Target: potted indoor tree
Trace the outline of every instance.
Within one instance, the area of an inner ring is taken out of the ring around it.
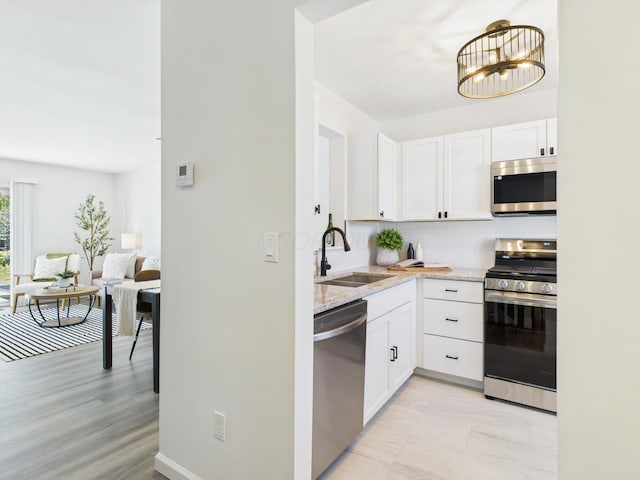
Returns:
[[[76,225],[87,233],[83,239],[78,232],[74,232],[74,236],[75,240],[80,246],[88,263],[89,270],[93,272],[94,262],[96,257],[104,255],[111,245],[114,238],[110,236],[109,224],[111,219],[102,201],[95,202],[95,195],[88,194],[84,202],[80,206],[74,216],[76,220]]]
[[[399,262],[399,251],[403,245],[403,238],[398,230],[391,228],[385,228],[376,236],[376,245],[378,248],[377,259],[376,261],[378,265],[383,266],[392,265]]]

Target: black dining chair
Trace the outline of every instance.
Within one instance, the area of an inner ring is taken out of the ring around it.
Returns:
[[[141,327],[143,322],[152,322],[151,312],[152,308],[151,304],[147,302],[139,301],[138,300],[136,308],[136,317],[138,320],[138,325],[129,357],[129,360],[131,360],[137,342]],[[160,270],[142,270],[134,275],[134,282],[148,281],[153,280],[160,280]]]

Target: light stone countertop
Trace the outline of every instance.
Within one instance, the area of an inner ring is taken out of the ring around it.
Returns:
[[[324,277],[316,276],[314,288],[314,314],[320,313],[408,281],[415,278],[426,278],[483,282],[487,269],[476,269],[454,268],[450,271],[416,272],[391,271],[379,266],[365,266],[345,271],[333,273]],[[389,278],[359,287],[347,287],[328,285],[323,285],[316,283],[353,273],[358,272],[392,275]]]

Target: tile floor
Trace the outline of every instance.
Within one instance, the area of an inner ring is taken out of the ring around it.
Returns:
[[[552,414],[495,400],[487,400],[480,391],[418,376],[412,376],[378,414],[371,420],[362,433],[347,450],[320,478],[324,480],[375,480],[379,479],[410,480],[553,480],[557,478],[557,417]]]

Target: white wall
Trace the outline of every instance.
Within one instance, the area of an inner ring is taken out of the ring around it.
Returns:
[[[161,168],[159,164],[155,166],[142,168],[116,175],[115,195],[118,223],[116,229],[120,232],[135,233],[139,234],[141,245],[137,250],[140,255],[151,255],[160,256],[161,252]],[[114,246],[120,249],[120,237],[118,236]]]
[[[559,143],[563,146],[559,165],[559,277],[562,288],[558,301],[558,368],[559,476],[560,480],[640,479],[638,453],[640,380],[638,294],[640,287],[636,242],[639,230],[640,204],[637,197],[640,166],[638,159],[638,117],[640,97],[636,94],[640,63],[628,60],[636,57],[636,35],[640,4],[624,1],[624,8],[612,8],[611,3],[564,0],[559,2],[560,61]],[[615,75],[594,74],[590,69],[603,57],[609,65],[619,66]]]
[[[513,217],[497,218],[487,221],[421,222],[390,224],[384,224],[396,228],[402,233],[405,244],[401,253],[401,258],[406,258],[406,250],[410,241],[415,246],[420,240],[424,255],[424,261],[431,263],[442,263],[454,267],[487,269],[494,264],[495,238],[557,238],[556,216],[535,216],[533,217]]]
[[[469,99],[467,106],[434,112],[412,117],[381,123],[380,130],[396,141],[403,141],[466,131],[553,117],[557,117],[557,89],[548,89],[531,93],[526,91],[508,96],[491,99]]]
[[[348,238],[352,248],[352,252],[345,252],[340,248],[327,249],[327,257],[333,269],[328,274],[356,269],[376,262],[375,235],[384,228],[396,228],[403,235],[404,245],[400,253],[400,259],[406,258],[406,251],[410,242],[415,246],[421,242],[426,262],[447,264],[453,267],[487,269],[494,264],[495,238],[557,238],[556,216],[535,216],[533,217],[514,217],[496,218],[490,221],[420,222],[348,222]]]
[[[97,172],[0,158],[0,183],[23,179],[37,180],[34,197],[34,235],[33,250],[35,255],[48,252],[76,252],[82,254],[81,248],[74,240],[73,232],[83,233],[76,225],[74,215],[89,193],[94,194],[97,200],[102,200],[112,219],[112,236],[118,237],[117,226],[119,222],[115,202],[115,175]],[[89,281],[88,264],[82,259],[80,280],[85,283]]]
[[[310,161],[307,178],[296,178],[296,122],[294,48],[294,0],[215,2],[204,0],[181,2],[162,1],[162,224],[163,278],[160,401],[160,450],[156,458],[157,469],[175,478],[288,480],[294,476],[294,367],[296,324],[296,270],[294,240],[296,232],[296,180],[309,189],[308,204],[312,206],[311,187],[313,180]],[[174,169],[179,162],[195,162],[196,184],[191,188],[177,190],[174,183]],[[280,263],[264,263],[262,241],[265,232],[280,232]],[[213,416],[214,409],[227,415],[227,442],[214,439]],[[307,357],[311,351],[312,293],[307,293],[306,304],[299,307],[307,326]],[[308,292],[312,290],[309,262],[304,275]],[[313,157],[312,133],[308,147],[302,152],[308,160]],[[308,98],[312,105],[312,85],[308,86]],[[312,114],[306,128],[313,133]],[[313,208],[308,209],[308,231]]]

